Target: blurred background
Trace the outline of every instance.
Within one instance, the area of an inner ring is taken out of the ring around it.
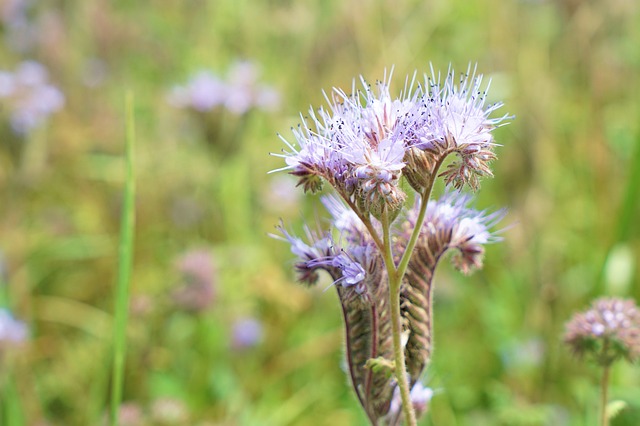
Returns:
[[[324,104],[322,92],[336,86],[348,89],[358,74],[373,82],[395,65],[393,90],[397,95],[407,74],[454,68],[464,72],[470,62],[492,80],[489,101],[505,101],[500,113],[515,114],[514,122],[495,131],[499,160],[494,163],[495,179],[485,179],[477,196],[477,208],[508,208],[503,242],[488,247],[484,269],[465,278],[443,263],[436,278],[435,307],[436,351],[425,382],[436,391],[422,425],[573,425],[596,424],[599,370],[574,359],[561,341],[565,322],[598,295],[640,296],[638,266],[640,241],[640,4],[628,0],[342,1],[165,0],[148,2],[0,0],[0,359],[1,425],[105,425],[110,382],[112,327],[124,168],[124,97],[127,89],[134,93],[136,120],[137,225],[121,425],[367,425],[342,369],[342,319],[336,295],[322,285],[310,290],[296,284],[289,246],[268,236],[281,218],[294,229],[324,216],[316,196],[305,196],[286,173],[266,174],[284,163],[269,154],[285,147],[275,133],[293,141],[289,128],[299,122],[299,112]],[[629,405],[612,424],[636,425],[640,416],[640,370],[622,363],[613,369],[611,399],[624,399]]]

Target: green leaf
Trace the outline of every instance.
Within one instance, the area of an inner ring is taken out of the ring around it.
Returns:
[[[609,402],[606,407],[606,417],[610,420],[617,416],[620,412],[626,408],[627,408],[628,404],[624,401],[620,400],[616,400]]]

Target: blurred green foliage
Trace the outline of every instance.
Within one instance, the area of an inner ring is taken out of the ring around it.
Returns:
[[[598,294],[639,297],[640,218],[640,5],[629,1],[532,0],[484,1],[327,1],[169,0],[146,2],[90,0],[79,2],[52,1],[33,4],[28,13],[39,34],[30,52],[17,52],[0,44],[0,62],[5,70],[28,58],[48,66],[50,78],[65,93],[66,105],[44,127],[22,139],[10,133],[5,109],[0,109],[0,247],[6,263],[5,288],[12,312],[30,325],[30,341],[0,356],[4,425],[98,425],[106,419],[119,222],[124,178],[124,92],[135,92],[137,136],[137,222],[123,412],[141,415],[143,424],[226,425],[366,425],[342,369],[341,312],[329,284],[310,290],[295,285],[290,248],[266,236],[282,216],[289,223],[323,216],[315,197],[278,199],[274,194],[282,176],[266,174],[283,163],[267,154],[282,149],[276,131],[292,140],[287,128],[298,123],[298,112],[323,103],[322,89],[349,88],[355,75],[381,79],[385,69],[395,66],[395,88],[403,87],[405,74],[453,66],[460,71],[476,61],[480,72],[493,79],[489,99],[503,100],[516,121],[496,131],[499,159],[494,165],[495,179],[482,181],[477,206],[509,207],[503,243],[488,248],[485,269],[466,279],[444,266],[437,276],[435,310],[436,351],[425,381],[437,391],[423,425],[592,425],[597,417],[597,370],[574,360],[561,342],[564,321]],[[283,101],[276,112],[253,111],[240,118],[220,109],[209,113],[219,134],[208,139],[202,117],[168,105],[167,92],[203,68],[223,75],[238,58],[253,61],[262,68],[261,81],[278,87]],[[175,304],[176,289],[185,283],[176,260],[192,249],[206,250],[215,265],[215,298],[207,309],[191,311]],[[640,417],[639,369],[619,364],[612,374],[612,397],[630,404],[612,424],[635,425]],[[250,348],[234,344],[233,323],[247,317],[261,321],[263,337]],[[233,144],[230,153],[216,148]]]

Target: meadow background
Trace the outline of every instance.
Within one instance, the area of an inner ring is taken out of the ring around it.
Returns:
[[[289,128],[299,123],[299,112],[323,104],[322,90],[336,86],[348,89],[355,75],[374,81],[395,65],[393,90],[401,90],[407,73],[466,68],[472,62],[491,80],[490,101],[502,100],[516,120],[494,132],[500,146],[493,179],[483,179],[476,207],[508,207],[503,243],[488,247],[484,269],[467,278],[443,264],[435,280],[435,354],[425,382],[437,391],[422,425],[577,425],[596,424],[598,370],[574,359],[562,343],[563,323],[601,294],[639,298],[640,203],[640,4],[626,0],[348,1],[169,0],[142,2],[95,0],[71,1],[0,0],[0,71],[14,72],[23,61],[36,61],[48,69],[48,81],[64,95],[64,104],[39,125],[20,133],[11,125],[13,103],[0,98],[0,284],[3,307],[26,326],[0,344],[0,425],[105,425],[109,396],[118,239],[124,180],[125,94],[129,89],[135,97],[137,190],[135,244],[121,425],[363,425],[367,423],[341,369],[343,328],[335,292],[304,288],[294,283],[293,256],[286,244],[268,237],[281,217],[295,229],[324,215],[315,196],[303,197],[287,174],[266,174],[284,163],[268,154],[284,148],[276,132],[293,141]],[[205,69],[228,82],[240,60],[255,65],[257,83],[271,87],[269,102],[244,110],[223,105],[204,112],[177,106],[171,90]],[[619,364],[612,371],[612,396],[630,404],[612,425],[637,425],[640,418],[640,368]]]

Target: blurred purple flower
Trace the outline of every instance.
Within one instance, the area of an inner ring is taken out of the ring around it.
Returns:
[[[128,402],[120,405],[119,412],[119,426],[141,426],[145,424],[144,418],[144,414],[142,408],[137,404],[133,402]]]
[[[226,87],[220,79],[207,71],[202,71],[197,74],[184,86],[177,86],[172,89],[169,95],[169,102],[174,106],[181,108],[192,108],[199,112],[203,112],[208,111],[222,104],[226,96]]]
[[[0,71],[0,98],[7,107],[11,126],[15,133],[23,135],[42,124],[52,113],[61,109],[64,104],[64,96],[58,88],[48,83],[48,72],[44,66],[34,61],[27,61],[20,64],[14,73]]]
[[[206,250],[194,250],[186,253],[179,258],[177,262],[177,268],[181,274],[183,282],[181,286],[173,293],[173,297],[177,305],[187,310],[198,312],[205,310],[210,307],[215,300],[216,294],[216,290],[215,286],[217,277],[216,269],[210,252]]]
[[[0,348],[6,344],[18,344],[25,341],[28,335],[28,326],[23,322],[14,318],[10,312],[6,309],[0,307]]]
[[[12,50],[20,53],[25,52],[34,46],[37,36],[37,29],[30,23],[27,15],[32,3],[32,0],[2,0],[0,3],[0,24],[5,28],[5,37],[6,45]]]
[[[190,108],[199,112],[206,112],[218,107],[223,107],[237,115],[243,115],[253,108],[265,110],[273,110],[279,105],[279,95],[277,91],[269,86],[258,84],[259,71],[254,63],[247,61],[239,61],[232,66],[229,72],[228,78],[224,80],[207,70],[199,71],[186,85],[176,86],[170,91],[168,98],[169,103],[176,107],[183,108]]]
[[[188,423],[189,414],[185,403],[177,399],[168,397],[163,397],[154,401],[151,407],[151,416],[156,424],[165,425],[184,425]]]
[[[253,347],[261,342],[263,335],[263,325],[259,320],[249,317],[242,318],[235,321],[232,327],[232,339],[231,346],[235,349],[244,349]]]
[[[632,362],[640,361],[640,310],[633,299],[608,298],[604,297],[594,301],[589,310],[575,314],[565,326],[564,341],[573,351],[577,356],[591,355],[600,365],[607,366],[618,359],[624,358]]]
[[[3,0],[0,4],[0,19],[4,25],[9,25],[13,22],[26,19],[26,11],[30,4],[30,0]]]
[[[289,212],[296,210],[301,198],[300,192],[295,190],[296,186],[296,181],[290,176],[280,174],[275,176],[269,180],[269,190],[261,192],[262,202],[267,210],[278,213]]]

